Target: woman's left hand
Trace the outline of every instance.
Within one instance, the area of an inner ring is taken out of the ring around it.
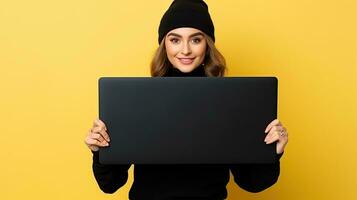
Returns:
[[[266,141],[266,144],[270,144],[276,141],[277,141],[276,150],[277,154],[280,154],[284,152],[284,149],[288,142],[288,135],[287,130],[278,119],[274,119],[266,128],[265,133],[268,133],[264,140],[265,143]]]

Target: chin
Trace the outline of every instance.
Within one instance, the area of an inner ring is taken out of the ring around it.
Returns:
[[[180,70],[180,71],[184,73],[188,73],[194,70],[195,69],[194,65],[181,66],[179,65],[180,66],[176,66],[174,67]]]

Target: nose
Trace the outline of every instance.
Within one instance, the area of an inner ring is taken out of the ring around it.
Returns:
[[[188,42],[185,42],[182,49],[182,54],[187,55],[189,55],[191,52],[191,48]]]

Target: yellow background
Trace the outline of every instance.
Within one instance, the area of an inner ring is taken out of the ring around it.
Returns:
[[[91,170],[91,154],[83,141],[97,114],[97,79],[101,76],[149,76],[149,64],[157,43],[157,29],[160,18],[171,2],[167,0],[138,1],[98,0],[64,0],[58,1],[38,0],[26,1],[14,0],[10,1],[0,0],[0,7],[0,113],[1,130],[0,199],[126,199],[132,182],[132,167],[127,184],[113,195],[104,194],[98,189]],[[277,184],[261,193],[251,194],[240,189],[231,181],[228,186],[229,199],[356,199],[357,169],[356,125],[357,113],[357,55],[356,0],[346,0],[207,0],[216,29],[217,46],[226,57],[229,69],[228,76],[277,76],[279,80],[279,118],[288,129],[290,136],[289,144],[281,161],[281,175]]]

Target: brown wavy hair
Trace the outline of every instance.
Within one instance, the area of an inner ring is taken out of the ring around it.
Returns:
[[[207,43],[205,58],[203,64],[206,76],[211,77],[223,77],[226,71],[227,71],[225,58],[223,56],[218,50],[215,45],[211,37],[203,33]],[[168,61],[165,45],[165,37],[164,37],[155,53],[153,58],[151,62],[151,77],[160,77],[165,76],[169,69],[173,67],[169,60]]]

